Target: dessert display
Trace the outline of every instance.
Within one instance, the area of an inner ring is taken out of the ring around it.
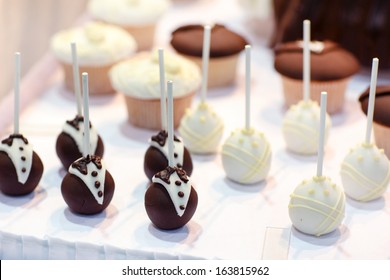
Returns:
[[[282,126],[282,131],[287,150],[302,155],[309,155],[317,153],[318,149],[318,145],[319,129],[318,124],[320,117],[320,108],[317,102],[311,100],[310,75],[310,53],[309,49],[310,35],[310,22],[306,19],[304,23],[303,64],[303,88],[300,89],[303,91],[303,99],[296,104],[291,105],[284,116]],[[327,142],[331,123],[330,117],[326,114],[325,122],[324,141]]]
[[[42,161],[29,142],[19,131],[19,105],[20,69],[20,53],[15,53],[15,77],[14,100],[14,129],[13,134],[1,141],[0,146],[0,190],[3,194],[11,196],[17,196],[29,194],[37,187],[41,179],[44,169]]]
[[[128,112],[128,121],[133,125],[138,127],[156,130],[161,128],[161,123],[159,63],[157,49],[152,52],[144,52],[139,54],[128,60],[122,62],[114,66],[110,72],[110,79],[115,90],[122,93],[124,95]],[[200,71],[198,66],[189,60],[177,55],[167,53],[164,65],[166,78],[172,80],[175,84],[174,100],[175,106],[175,114],[174,127],[178,126],[186,108],[190,107],[194,95],[200,84]]]
[[[223,132],[224,126],[222,119],[215,113],[213,109],[206,101],[209,56],[210,42],[210,26],[205,26],[203,43],[202,68],[203,75],[202,76],[201,100],[194,110],[188,109],[182,119],[178,130],[183,139],[184,142],[188,148],[192,153],[202,154],[215,153],[221,140]]]
[[[339,113],[343,108],[346,88],[351,76],[359,71],[359,64],[356,58],[350,53],[334,42],[326,40],[324,41],[310,41],[310,36],[308,33],[309,39],[310,59],[309,66],[310,68],[309,73],[311,77],[310,86],[311,98],[319,103],[320,97],[320,91],[328,91],[328,103],[327,112],[330,114]],[[281,75],[286,108],[299,102],[303,89],[303,83],[302,74],[304,66],[303,59],[304,54],[303,49],[304,43],[301,41],[292,41],[275,46],[275,55],[274,66],[277,71]]]
[[[365,202],[379,198],[386,190],[390,179],[390,163],[383,149],[378,149],[378,147],[371,142],[371,135],[374,112],[375,100],[375,93],[379,60],[375,57],[373,61],[367,113],[367,119],[366,138],[364,142],[351,149],[344,159],[341,165],[341,174],[342,184],[346,195],[356,200]]]
[[[71,120],[67,120],[63,126],[62,131],[58,136],[56,142],[56,152],[65,170],[68,170],[70,165],[77,159],[81,158],[83,153],[83,144],[84,124],[83,126],[84,119],[82,115],[82,105],[80,87],[79,73],[77,58],[76,43],[71,43],[73,63],[74,88],[77,102],[77,114],[75,118]],[[104,146],[101,138],[94,127],[90,123],[90,148],[94,155],[102,157],[104,152]]]
[[[174,146],[173,123],[173,109],[172,82],[168,80],[168,145],[168,164],[165,168],[158,172],[153,176],[152,181],[145,194],[145,208],[148,216],[152,222],[157,228],[165,230],[172,230],[182,227],[187,224],[194,214],[196,210],[198,202],[198,197],[189,177],[185,171],[181,168],[176,166],[174,159]]]
[[[111,175],[106,168],[103,161],[100,157],[90,153],[89,139],[90,135],[89,131],[88,86],[88,73],[82,73],[83,83],[84,115],[84,145],[83,156],[72,163],[69,168],[61,184],[61,192],[64,200],[71,210],[76,213],[83,214],[96,214],[102,212],[111,203],[115,188],[115,183]]]
[[[88,10],[92,17],[98,20],[117,25],[124,29],[135,38],[139,50],[144,50],[151,49],[153,45],[156,26],[157,23],[160,19],[167,11],[170,6],[170,0],[112,0],[108,1],[102,0],[90,0],[88,4]]]
[[[330,178],[323,176],[322,172],[323,166],[324,145],[326,102],[327,95],[324,91],[321,95],[320,135],[318,147],[317,172],[316,176],[309,180],[304,180],[298,185],[290,196],[290,201],[288,206],[289,212],[289,216],[295,228],[304,233],[312,235],[319,236],[332,232],[340,225],[344,217],[345,207],[345,196],[342,189],[332,182]]]
[[[235,79],[238,57],[241,52],[244,48],[247,42],[243,37],[224,26],[225,25],[216,24],[211,28],[210,51],[210,61],[208,75],[208,87],[216,87],[227,86],[233,84]],[[201,67],[202,63],[204,28],[202,25],[194,24],[180,27],[172,32],[171,45],[178,53],[185,56],[195,62]]]
[[[108,75],[108,71],[114,64],[131,56],[136,51],[137,47],[136,43],[132,37],[124,30],[115,26],[98,22],[87,22],[84,26],[67,29],[58,32],[51,38],[51,47],[52,51],[63,67],[65,87],[71,92],[73,88],[72,61],[72,56],[69,44],[76,41],[78,48],[78,59],[81,72],[88,72],[91,80],[90,87],[90,95],[99,95],[111,93],[114,91],[111,85]]]
[[[227,177],[232,180],[241,184],[253,184],[261,181],[265,179],[269,172],[271,163],[271,153],[272,155],[270,144],[262,132],[257,131],[250,126],[250,46],[245,46],[246,58],[246,110],[245,127],[242,129],[235,129],[225,141],[222,148],[222,164]]]

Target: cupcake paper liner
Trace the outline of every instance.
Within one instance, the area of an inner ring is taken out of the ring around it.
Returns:
[[[130,26],[120,26],[124,29],[130,34],[131,34],[137,43],[137,50],[140,51],[149,50],[153,47],[154,39],[156,24],[152,24],[148,25],[142,25],[136,26],[138,25]]]

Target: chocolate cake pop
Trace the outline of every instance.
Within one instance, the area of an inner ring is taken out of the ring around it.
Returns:
[[[77,213],[84,214],[95,214],[101,212],[108,206],[112,199],[115,188],[115,183],[111,175],[106,169],[105,164],[99,156],[93,155],[90,154],[90,140],[89,125],[88,94],[88,73],[82,73],[83,83],[84,107],[84,148],[83,157],[73,162],[69,168],[68,172],[64,178],[61,185],[61,192],[65,201],[71,210]]]
[[[19,133],[19,104],[20,70],[20,53],[15,53],[15,69],[14,110],[14,133],[7,138],[1,141],[0,148],[0,189],[4,194],[12,196],[26,195],[32,192],[38,185],[43,173],[44,168],[41,159],[33,150],[32,146],[24,136]]]
[[[159,49],[160,82],[161,100],[161,114],[162,130],[158,132],[158,134],[154,136],[149,140],[150,146],[147,150],[144,157],[144,171],[149,180],[158,172],[164,169],[168,166],[168,150],[167,139],[168,135],[167,130],[167,115],[166,102],[164,64],[163,49]],[[184,169],[189,176],[192,174],[193,166],[191,156],[187,149],[180,138],[174,136],[174,166]]]
[[[186,224],[193,216],[197,208],[198,198],[197,194],[191,183],[190,179],[182,168],[175,166],[174,159],[173,113],[172,82],[168,80],[168,138],[167,143],[169,164],[161,171],[156,173],[153,177],[150,185],[145,194],[145,207],[147,214],[154,225],[160,229],[169,230],[180,228]]]
[[[72,120],[68,120],[64,125],[62,131],[57,138],[56,143],[56,153],[65,169],[68,170],[69,166],[76,160],[83,156],[83,137],[84,129],[82,111],[80,87],[79,72],[77,58],[76,43],[71,43],[73,63],[73,75],[74,87],[77,104],[77,116]],[[90,145],[94,155],[103,156],[104,150],[103,142],[96,130],[90,122]]]

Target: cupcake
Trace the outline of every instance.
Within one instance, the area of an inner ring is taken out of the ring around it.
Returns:
[[[51,40],[51,48],[54,54],[61,63],[64,71],[64,82],[65,86],[68,90],[73,91],[73,78],[71,44],[73,42],[77,43],[78,55],[78,61],[80,69],[80,73],[87,72],[90,78],[89,89],[91,95],[98,95],[110,93],[114,91],[110,83],[108,72],[111,67],[116,63],[131,56],[136,51],[137,45],[133,38],[125,31],[118,27],[102,23],[94,22],[90,22],[83,26],[60,31],[53,36]]]
[[[154,35],[157,22],[168,9],[170,5],[170,0],[109,0],[111,1],[103,0],[90,0],[88,4],[88,10],[92,17],[98,20],[117,25],[125,29],[135,38],[139,50],[147,50],[153,48]]]
[[[328,99],[327,112],[330,114],[336,113],[342,110],[344,102],[346,88],[351,76],[359,71],[359,64],[356,58],[352,54],[345,50],[335,43],[330,41],[318,42],[320,41],[312,41],[309,46],[311,54],[310,59],[311,74],[310,89],[311,99],[320,102],[321,91],[328,91]],[[275,58],[274,65],[276,70],[282,77],[282,81],[286,108],[299,102],[303,96],[303,41],[286,42],[280,45],[275,48]]]
[[[375,142],[378,148],[383,149],[387,157],[390,158],[390,116],[389,112],[390,104],[390,86],[386,85],[380,85],[382,86],[377,86],[376,91],[375,104],[373,120],[373,127]],[[360,95],[359,100],[361,107],[362,111],[367,115],[369,96],[369,87]]]
[[[239,53],[244,49],[247,42],[243,37],[222,25],[216,24],[211,28],[210,51],[210,55],[208,75],[208,87],[218,87],[230,85],[234,82],[236,74],[236,70]],[[172,32],[171,44],[174,49],[180,54],[185,56],[197,64],[201,67],[202,63],[203,37],[204,27],[201,25],[185,25]]]
[[[114,66],[110,72],[110,79],[115,90],[124,94],[125,99],[128,111],[128,119],[131,124],[138,127],[156,130],[161,129],[160,88],[159,63],[157,50],[152,52],[142,52],[130,59],[122,62]],[[178,126],[186,108],[191,106],[192,99],[197,89],[199,88],[201,79],[199,67],[189,60],[175,54],[165,53],[165,76],[166,80],[172,80],[174,85],[173,93],[174,95],[174,127]]]

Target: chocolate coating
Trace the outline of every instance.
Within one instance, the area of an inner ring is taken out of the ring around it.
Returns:
[[[194,214],[196,210],[198,202],[198,197],[195,190],[191,185],[191,190],[189,198],[186,209],[182,217],[180,217],[177,213],[170,197],[165,187],[158,183],[151,183],[145,194],[145,207],[147,214],[154,225],[159,228],[165,230],[171,230],[179,228],[187,224]]]
[[[99,204],[94,197],[88,188],[81,179],[73,174],[67,173],[62,182],[61,187],[61,192],[64,199],[67,204],[72,211],[81,214],[96,214],[101,212],[107,208],[113,197],[114,192],[115,188],[115,183],[110,173],[106,170],[105,176],[104,193],[104,197],[103,204]]]
[[[56,152],[64,168],[68,170],[70,165],[76,160],[84,156],[81,154],[75,141],[71,136],[64,132],[61,132],[57,138],[56,145]],[[98,141],[96,149],[93,154],[98,155],[96,156],[102,157],[104,153],[104,145],[102,139],[98,134]]]
[[[324,41],[324,50],[319,53],[311,51],[310,63],[311,71],[311,79],[318,81],[328,81],[337,80],[349,77],[358,72],[360,67],[357,59],[349,52],[342,48],[337,44],[331,41]],[[279,73],[293,79],[303,80],[303,48],[299,45],[298,40],[277,45],[275,49],[275,56],[274,67]]]
[[[155,174],[165,169],[168,165],[168,160],[162,152],[158,149],[152,146],[150,146],[147,150],[144,157],[144,171],[146,175],[150,181]],[[189,177],[192,173],[193,169],[193,165],[190,153],[186,147],[184,147],[183,164],[182,168],[184,169]]]
[[[219,24],[215,24],[211,29],[210,48],[210,58],[218,57],[222,57],[236,54],[240,52],[244,49],[247,42],[243,37],[236,33]],[[176,51],[183,54],[193,56],[202,57],[203,45],[203,39],[204,27],[201,25],[185,25],[172,32],[171,45]]]
[[[386,126],[390,126],[390,110],[389,112],[390,104],[390,85],[381,85],[376,87],[376,91],[374,111],[373,121],[379,124]],[[369,87],[360,95],[359,100],[362,111],[367,115],[369,96]]]
[[[38,185],[43,173],[44,168],[41,160],[39,156],[33,151],[32,165],[31,170],[27,181],[23,184],[19,182],[18,183],[18,179],[15,167],[9,156],[5,152],[1,151],[0,154],[0,190],[5,194],[11,196],[19,196],[28,194],[32,192]]]

